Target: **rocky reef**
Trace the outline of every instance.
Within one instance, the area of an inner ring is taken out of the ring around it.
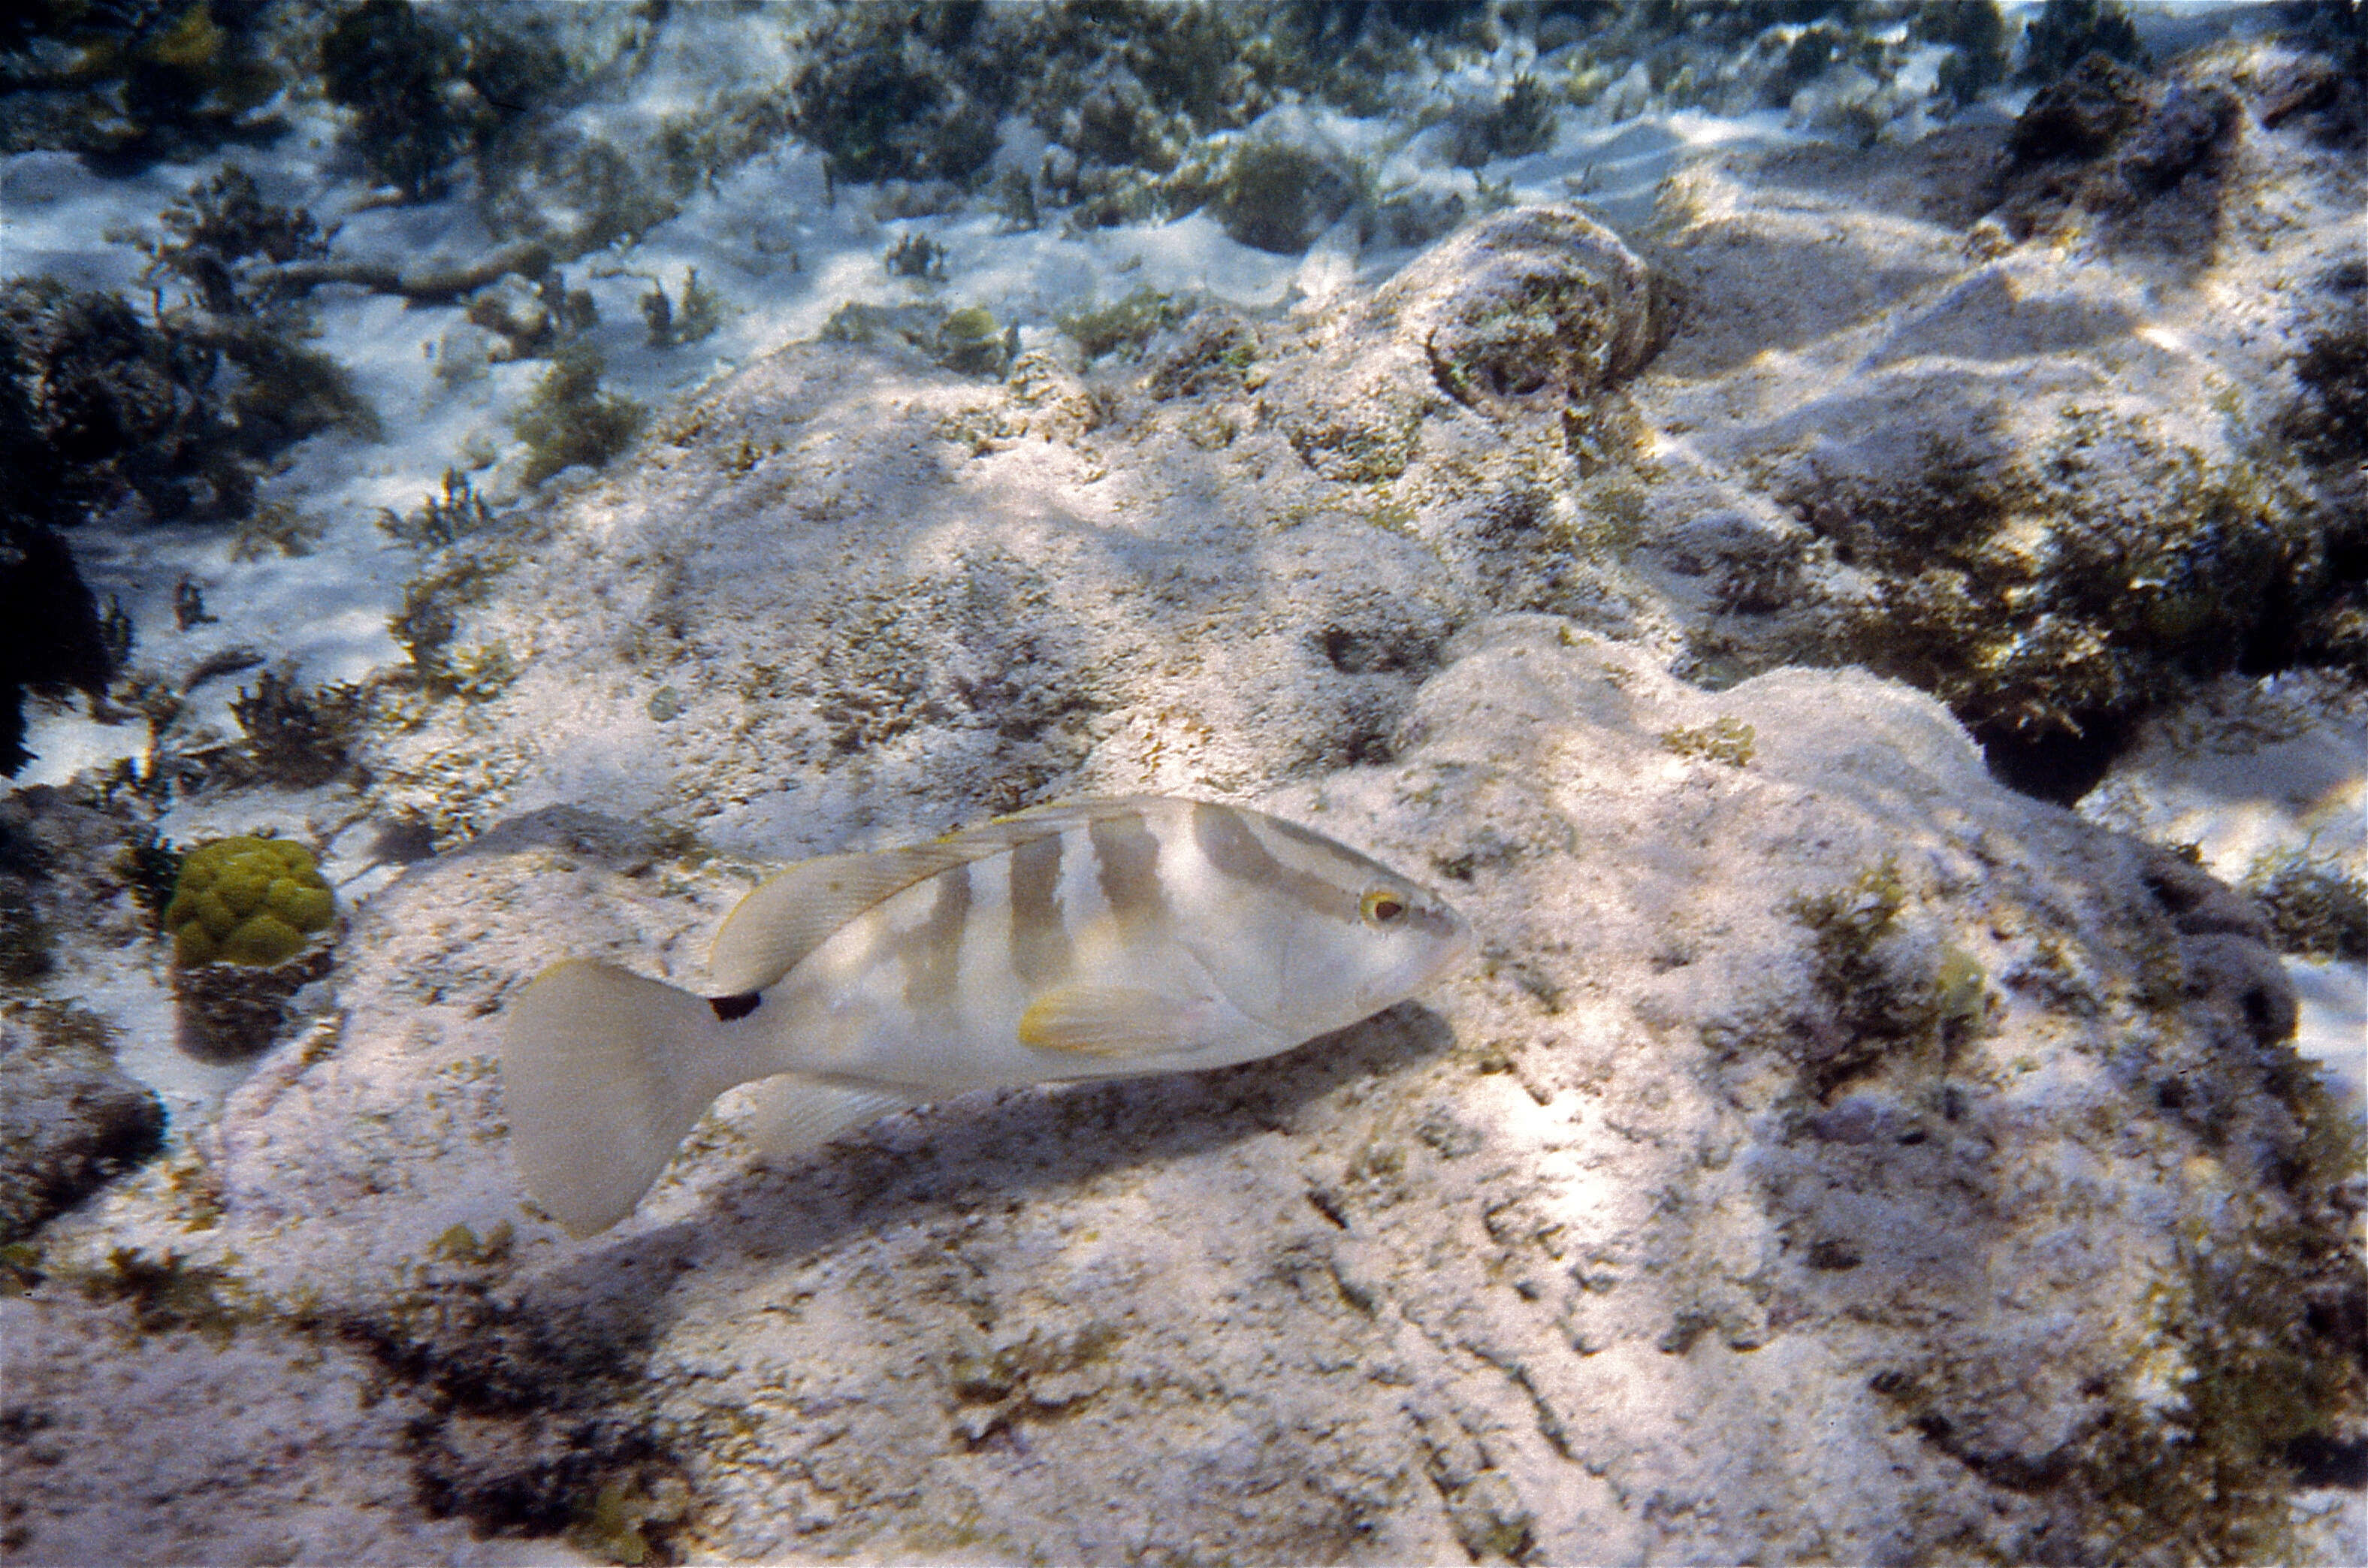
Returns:
[[[2309,963],[2359,953],[2361,613],[2356,88],[2292,43],[2224,41],[2159,69],[2111,49],[2110,6],[2047,8],[2066,51],[2017,121],[1695,159],[1624,235],[1574,201],[1475,212],[1377,286],[1340,285],[1268,312],[1138,295],[1028,347],[985,310],[850,312],[676,408],[625,408],[581,356],[553,370],[539,410],[554,452],[591,420],[605,457],[497,516],[461,480],[385,531],[425,554],[393,628],[408,663],[321,710],[259,686],[253,767],[313,796],[216,767],[188,786],[215,820],[247,812],[359,881],[327,987],[206,1121],[170,1133],[100,1074],[62,1087],[104,1112],[72,1150],[8,1133],[1,1309],[11,1560],[880,1560],[2340,1562],[2368,1420],[2362,1123],[2294,1043]],[[728,1095],[633,1219],[577,1244],[523,1199],[507,1161],[496,1051],[505,1005],[554,958],[597,954],[694,988],[721,917],[783,859],[909,841],[1049,798],[1143,789],[1255,802],[1428,879],[1473,922],[1480,957],[1427,995],[1284,1056],[1215,1073],[969,1096],[894,1116],[796,1161],[759,1153],[747,1096]],[[1056,122],[1071,215],[1250,177],[1190,149],[1306,148],[1280,97],[1357,90],[1244,46],[1224,8],[1186,7],[1184,45],[1110,70],[1109,40],[1071,37],[1044,79],[1097,85]],[[161,971],[169,960],[171,860],[104,781],[11,808],[7,1051],[91,1052],[106,1026],[42,1007],[103,960],[54,933],[77,919]],[[964,139],[1015,90],[987,68],[1004,13],[877,6],[830,14],[794,112],[849,177],[965,187]],[[1784,46],[1713,79],[1626,17],[1601,45],[1623,74],[1557,90],[1679,92],[1881,118],[1884,50],[1943,29],[1929,6],[1878,49],[1810,6]],[[2237,837],[2209,756],[2291,784]],[[1473,153],[1535,131],[1509,90],[1446,129]],[[350,12],[362,86],[404,83],[357,18],[400,31],[403,6]],[[1970,25],[1946,45],[1975,79],[2004,72],[2000,41]],[[509,135],[479,118],[430,129],[492,166]],[[1354,217],[1353,180],[1277,241]],[[1749,7],[1699,7],[1691,28],[1725,39]],[[1377,23],[1360,49],[1429,47]]]

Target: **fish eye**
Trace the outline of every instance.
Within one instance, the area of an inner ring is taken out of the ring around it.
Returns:
[[[1364,893],[1360,905],[1360,914],[1368,924],[1385,925],[1401,918],[1406,912],[1406,901],[1389,890],[1374,889]]]

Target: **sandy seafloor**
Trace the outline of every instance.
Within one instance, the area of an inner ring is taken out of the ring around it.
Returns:
[[[1235,244],[1211,216],[1066,233],[1053,217],[1024,232],[981,202],[953,215],[878,218],[870,187],[827,181],[822,154],[791,138],[725,172],[645,234],[566,263],[565,277],[597,301],[608,388],[645,403],[656,426],[783,348],[810,340],[846,302],[984,307],[1018,328],[1019,348],[1076,362],[1056,314],[1147,287],[1269,319],[1378,290],[1424,247],[1365,242],[1345,222],[1292,256]],[[379,439],[327,435],[304,443],[261,493],[321,525],[308,553],[236,560],[222,529],[85,525],[72,540],[87,580],[136,627],[133,664],[176,681],[224,650],[244,645],[302,685],[365,681],[404,662],[387,626],[422,558],[377,527],[381,508],[409,512],[458,461],[504,517],[526,517],[539,501],[519,481],[526,449],[508,423],[547,366],[533,358],[450,373],[451,357],[473,351],[462,304],[423,306],[332,286],[312,298],[321,347],[349,369],[383,425]],[[465,187],[440,200],[383,206],[339,141],[342,116],[314,93],[287,101],[290,130],[272,144],[107,179],[63,153],[22,153],[0,165],[0,269],[141,294],[143,257],[128,240],[191,185],[233,162],[256,176],[267,198],[336,218],[338,256],[398,264],[482,256],[495,246]],[[2300,734],[2237,754],[2217,733],[2168,733],[2081,808],[2088,816],[2167,844],[2198,844],[2211,870],[2234,882],[2267,851],[2299,850],[2361,874],[2368,869],[2368,733],[2356,700],[2309,710]],[[1588,108],[1565,108],[1549,150],[1483,165],[1478,175],[1515,204],[1572,203],[1623,234],[1645,228],[1668,180],[1710,157],[1820,142],[1798,114],[1619,113],[1616,96]],[[677,6],[643,68],[614,97],[571,111],[584,130],[626,142],[721,89],[778,78],[795,63],[768,7]],[[65,993],[116,1026],[118,1061],[166,1102],[178,1151],[192,1148],[255,1068],[200,1063],[176,1048],[162,963],[94,949],[76,953]],[[154,824],[175,843],[259,828],[315,839],[353,924],[405,880],[376,852],[376,804],[339,785],[311,792],[203,793],[168,802]],[[2350,1115],[2359,1118],[2368,1025],[2368,965],[2285,959],[2299,1006],[2294,1050],[2322,1067]],[[36,708],[28,744],[38,758],[14,783],[62,786],[145,747],[139,722],[97,723],[79,698]],[[1326,109],[1324,125],[1342,148],[1372,157],[1383,186],[1474,194],[1476,176],[1445,162],[1437,131],[1408,137],[1403,119],[1358,119]],[[648,346],[638,303],[655,278],[675,291],[690,267],[726,302],[723,324],[705,340],[665,349]],[[2257,25],[2258,9],[2179,5],[2136,12],[2157,57]],[[583,1531],[572,1541],[421,1537],[423,1550],[469,1561],[579,1561]],[[2335,1488],[2302,1499],[2327,1562],[2368,1539],[2359,1490]],[[183,734],[232,733],[239,678],[211,680],[190,692]],[[1444,103],[1536,63],[1511,46],[1432,85]],[[943,246],[943,280],[895,278],[881,262],[891,242],[916,233]],[[2030,91],[2008,85],[1945,120],[1957,128],[2011,120]],[[156,1394],[212,1401],[227,1367],[157,1374]],[[996,165],[1032,169],[1044,139],[1018,119],[1006,123]],[[172,595],[184,579],[199,584],[212,622],[176,629]],[[2264,676],[2225,706],[2291,701],[2297,684]],[[796,1531],[820,1541],[829,1506],[809,1499]],[[317,1561],[298,1529],[288,1555],[250,1560]],[[596,483],[578,472],[546,484],[561,495]],[[564,916],[549,935],[553,956],[571,945]],[[359,1532],[354,1550],[382,1550],[390,1535]]]

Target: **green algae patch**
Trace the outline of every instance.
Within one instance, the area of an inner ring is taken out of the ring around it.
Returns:
[[[1731,716],[1723,716],[1703,726],[1676,728],[1661,733],[1658,738],[1665,748],[1681,756],[1720,762],[1737,768],[1747,766],[1754,754],[1756,739],[1755,726],[1741,722]]]
[[[579,464],[598,468],[624,450],[640,432],[648,411],[637,401],[604,391],[598,383],[606,364],[598,348],[579,341],[562,349],[513,424],[530,449],[523,482],[534,485],[568,467]]]
[[[1088,361],[1121,349],[1137,353],[1156,332],[1178,324],[1190,312],[1172,296],[1142,285],[1120,301],[1056,314],[1055,324],[1075,340]]]
[[[298,954],[313,936],[331,927],[336,915],[334,897],[309,849],[286,840],[235,836],[201,845],[185,857],[172,900],[165,910],[164,924],[174,941],[175,962],[184,966],[218,962],[254,966],[272,966]]]

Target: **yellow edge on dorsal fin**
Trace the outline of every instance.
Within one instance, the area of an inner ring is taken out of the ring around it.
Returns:
[[[876,852],[826,856],[794,864],[760,885],[735,907],[714,939],[710,960],[710,983],[716,995],[754,994],[774,984],[842,926],[897,892],[951,868],[1008,851],[1079,823],[1096,821],[1139,806],[1157,797],[1125,797],[1039,806],[924,844]]]
[[[1050,991],[1038,997],[1022,1014],[1018,1032],[1020,1042],[1034,1049],[1064,1051],[1107,1059],[1124,1059],[1186,1053],[1203,1048],[1188,1028],[1196,1010],[1191,999],[1146,988],[1112,985],[1073,985]]]

